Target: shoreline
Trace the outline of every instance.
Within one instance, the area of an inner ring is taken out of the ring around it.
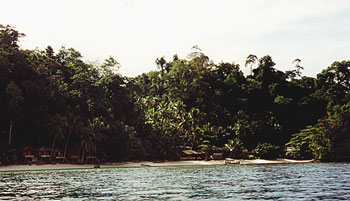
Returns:
[[[206,166],[221,165],[225,165],[225,161],[226,160],[213,160],[209,161],[199,160],[189,160],[187,161],[173,161],[157,162],[147,161],[129,162],[107,163],[100,165],[100,169],[109,168],[127,168],[150,167],[160,167],[183,166]],[[0,173],[3,172],[31,171],[56,170],[65,170],[88,169],[94,169],[94,164],[54,164],[56,165],[48,164],[37,165],[16,165],[0,166]],[[303,160],[281,159],[270,160],[260,159],[251,159],[253,160],[245,159],[240,159],[238,164],[226,164],[227,165],[257,165],[280,164],[310,163],[315,161],[313,160]]]

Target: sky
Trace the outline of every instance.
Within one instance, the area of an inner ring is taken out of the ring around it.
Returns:
[[[111,55],[121,64],[120,73],[127,76],[135,76],[157,69],[155,63],[156,58],[165,56],[166,60],[171,60],[174,54],[178,54],[180,58],[186,58],[193,46],[198,45],[207,56],[214,62],[232,62],[240,64],[243,72],[248,73],[249,69],[244,67],[246,57],[250,54],[254,54],[259,57],[271,55],[276,64],[276,68],[283,71],[294,69],[293,60],[299,58],[304,69],[303,74],[307,76],[315,76],[335,61],[350,60],[350,1],[346,0],[193,0],[60,0],[1,0],[0,23],[4,25],[8,24],[27,36],[21,40],[20,44],[23,49],[37,49],[44,50],[49,44],[57,52],[61,46],[72,47],[80,52],[86,62],[102,62]]]

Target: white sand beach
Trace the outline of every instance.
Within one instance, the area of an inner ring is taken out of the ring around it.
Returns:
[[[224,165],[226,160],[213,160],[209,161],[199,160],[189,160],[187,161],[173,161],[157,162],[145,161],[129,162],[111,163],[101,164],[99,168],[126,168],[147,167],[153,167],[176,166],[201,166],[220,165]],[[77,164],[54,164],[56,165],[48,164],[38,165],[32,164],[34,165],[16,165],[0,166],[0,172],[23,171],[49,170],[58,170],[81,169],[90,169],[94,168],[94,164],[85,164],[81,165]],[[301,163],[309,163],[315,160],[300,160],[282,159],[270,160],[260,159],[256,159],[250,160],[243,159],[239,160],[239,165],[272,164],[278,164]]]

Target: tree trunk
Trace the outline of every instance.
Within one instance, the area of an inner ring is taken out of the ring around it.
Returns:
[[[71,132],[69,132],[68,138],[67,138],[64,151],[64,163],[67,159],[66,158],[66,154],[69,140],[71,135]]]
[[[52,146],[51,150],[50,159],[50,164],[52,161],[53,151],[55,144],[57,136],[58,135],[55,135]]]
[[[85,155],[85,149],[83,149],[82,159],[81,160],[81,164],[83,164]]]
[[[14,121],[10,120],[9,134],[9,145],[11,145],[12,136],[12,132],[13,122]]]
[[[250,66],[250,73],[251,77],[253,72],[252,71],[252,63]]]

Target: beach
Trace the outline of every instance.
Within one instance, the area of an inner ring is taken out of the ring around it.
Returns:
[[[225,160],[212,160],[208,161],[200,160],[186,160],[182,161],[165,161],[157,162],[147,161],[125,162],[113,163],[109,163],[101,164],[99,168],[126,168],[149,167],[155,167],[178,166],[200,166],[221,165],[225,165]],[[0,172],[25,171],[53,170],[59,170],[82,169],[90,169],[94,168],[94,164],[53,164],[55,165],[50,164],[46,164],[38,165],[35,164],[31,165],[16,165],[0,166]],[[301,163],[307,163],[314,162],[314,160],[302,160],[280,159],[273,160],[257,159],[248,160],[244,159],[240,159],[238,164],[234,165],[250,165],[259,164],[263,165],[270,164],[278,164]],[[226,165],[231,165],[230,163]]]

